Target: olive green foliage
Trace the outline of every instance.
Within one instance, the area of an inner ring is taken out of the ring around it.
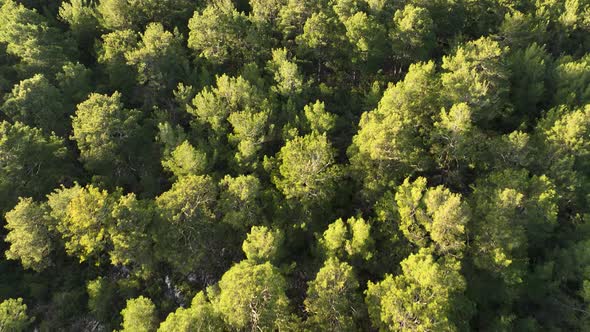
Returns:
[[[0,27],[0,43],[6,44],[6,53],[19,58],[20,60],[16,68],[23,78],[29,77],[36,73],[52,74],[58,71],[74,53],[71,40],[63,35],[57,28],[50,26],[47,19],[36,11],[27,8],[13,0],[3,1],[0,10],[0,19],[3,23]]]
[[[436,260],[425,248],[401,262],[402,274],[395,277],[389,275],[382,281],[378,283],[369,282],[366,300],[370,316],[375,325],[387,330],[399,331],[410,330],[418,331],[439,330],[456,330],[460,327],[450,319],[453,315],[452,311],[461,310],[461,295],[467,285],[460,273],[460,262],[454,259],[443,258]]]
[[[122,329],[119,331],[126,332],[147,332],[154,331],[156,326],[155,307],[150,299],[142,296],[137,298],[128,300],[125,308],[120,312],[123,318]]]
[[[219,1],[218,3],[209,5],[201,12],[195,12],[194,16],[189,20],[188,26],[190,30],[188,40],[188,47],[195,52],[196,55],[215,63],[234,62],[244,59],[248,51],[247,37],[248,31],[248,22],[246,18],[243,14],[238,12],[230,1]]]
[[[339,167],[335,163],[335,153],[325,134],[322,135],[313,134],[302,137],[296,137],[292,140],[288,141],[278,154],[279,168],[279,174],[274,180],[276,185],[284,194],[287,199],[293,198],[301,201],[304,203],[316,203],[325,202],[331,198],[334,193],[335,187],[335,183],[340,175]]]
[[[490,121],[507,115],[506,96],[509,90],[509,72],[505,62],[507,49],[502,47],[499,43],[489,38],[480,38],[457,48],[453,55],[443,57],[442,67],[445,71],[441,76],[445,99],[452,103],[465,103],[472,108],[474,121]]]
[[[47,207],[34,202],[31,198],[20,198],[19,202],[14,209],[6,214],[6,223],[5,227],[9,232],[5,240],[10,243],[10,247],[6,252],[6,257],[9,259],[19,260],[24,268],[28,268],[40,271],[51,265],[50,256],[53,246],[50,233],[51,221],[47,215]]]
[[[409,241],[421,248],[434,247],[439,253],[444,254],[460,255],[466,244],[466,226],[470,218],[470,210],[466,203],[462,202],[460,194],[454,194],[442,186],[426,189],[426,178],[420,177],[412,183],[407,178],[399,188],[395,196],[400,217],[400,230]]]
[[[255,175],[241,175],[237,177],[233,177],[226,175],[220,182],[220,196],[218,202],[218,210],[223,214],[222,221],[234,227],[243,231],[247,231],[249,227],[255,224],[263,224],[265,220],[262,209],[262,190],[260,181]]]
[[[206,154],[195,149],[188,141],[184,141],[172,151],[169,158],[162,161],[162,166],[178,177],[192,174],[196,175],[205,173],[207,166],[207,161]]]
[[[30,126],[44,129],[48,133],[55,132],[63,134],[66,128],[63,127],[66,117],[66,110],[62,102],[62,98],[59,90],[55,87],[41,74],[37,74],[31,78],[22,81],[14,87],[10,94],[5,97],[5,101],[1,108],[4,113],[14,121],[18,121]]]
[[[66,251],[70,254],[79,257],[80,261],[84,261],[90,258],[100,259],[100,255],[104,252],[107,246],[108,236],[108,228],[111,221],[110,216],[113,200],[106,191],[97,188],[93,186],[89,186],[79,191],[72,197],[63,211],[63,218],[58,218],[56,228],[61,232],[64,239]]]
[[[71,159],[63,139],[53,135],[44,135],[40,129],[27,126],[19,122],[12,124],[5,121],[0,124],[0,158],[2,162],[0,169],[0,209],[5,212],[15,205],[19,196],[27,196],[40,199],[67,178],[71,178],[76,175],[72,171]]]
[[[324,265],[319,271],[315,279],[309,283],[305,305],[306,311],[309,315],[308,323],[315,329],[327,331],[355,331],[355,319],[362,315],[362,303],[360,295],[358,291],[359,285],[354,272],[351,266],[344,262],[340,262],[335,258],[329,258]]]
[[[398,176],[411,169],[424,170],[429,167],[430,161],[425,145],[425,136],[432,127],[432,116],[438,112],[438,95],[440,88],[435,72],[434,62],[414,64],[410,66],[409,71],[404,80],[388,87],[375,110],[363,113],[360,120],[358,133],[353,137],[353,143],[349,148],[349,153],[353,167],[357,169],[364,180],[364,184],[369,191],[376,190],[383,185],[387,186]]]
[[[262,263],[267,261],[276,260],[278,254],[280,250],[281,243],[283,239],[283,236],[279,230],[273,231],[263,226],[254,226],[251,230],[243,244],[242,248],[245,253],[248,260],[250,260]]]
[[[0,331],[589,331],[590,319],[590,0],[0,0],[0,248]]]
[[[269,263],[258,264],[248,261],[243,261],[230,268],[223,276],[219,282],[219,293],[213,300],[213,306],[222,316],[224,321],[233,328],[240,329],[246,328],[251,329],[272,330],[279,326],[282,318],[288,315],[288,300],[285,294],[286,284],[278,269]]]
[[[402,9],[396,11],[393,18],[393,23],[394,27],[390,34],[392,42],[393,51],[399,59],[405,62],[413,62],[427,60],[434,47],[435,39],[433,28],[434,23],[427,9],[409,4]]]
[[[320,241],[328,256],[343,257],[359,257],[369,261],[372,257],[372,252],[374,243],[371,237],[371,225],[361,218],[356,218],[352,217],[345,222],[341,219],[336,220],[335,222],[329,225],[327,230],[323,233],[323,237]]]
[[[161,324],[157,331],[160,332],[175,332],[208,331],[213,332],[223,330],[227,328],[219,313],[215,311],[212,305],[207,299],[206,295],[201,291],[192,299],[190,307],[184,308],[179,308],[174,312],[169,314],[165,321],[161,323]]]
[[[175,266],[189,270],[201,263],[208,255],[212,255],[218,247],[214,244],[221,229],[215,224],[214,205],[218,190],[217,186],[209,176],[202,176],[190,175],[181,178],[173,185],[171,189],[156,198],[156,206],[160,214],[161,223],[160,228],[161,237],[157,243],[156,254]]]
[[[13,299],[12,298],[3,301],[0,305],[0,326],[3,331],[12,331],[17,332],[26,331],[32,323],[32,319],[28,317],[27,312],[27,305],[23,303],[23,298]]]

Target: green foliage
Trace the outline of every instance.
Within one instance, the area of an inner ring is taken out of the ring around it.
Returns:
[[[223,330],[227,328],[224,323],[219,313],[214,310],[212,304],[207,299],[204,293],[201,291],[194,297],[191,303],[191,306],[187,308],[178,308],[176,311],[169,314],[164,322],[163,321],[158,329],[158,332],[180,332],[203,331],[207,331],[211,332]]]
[[[249,2],[252,9],[249,15],[253,22],[269,23],[274,23],[279,17],[279,13],[281,9],[289,0],[251,0]]]
[[[29,77],[33,74],[38,72],[50,74],[58,71],[65,64],[72,54],[72,45],[68,38],[64,39],[62,33],[57,29],[49,25],[44,17],[33,10],[25,8],[22,4],[18,4],[11,0],[3,1],[0,10],[0,21],[4,23],[0,27],[0,43],[6,43],[6,53],[19,58],[18,70],[23,77]]]
[[[64,107],[75,109],[74,105],[85,100],[91,90],[92,80],[92,71],[79,63],[67,63],[62,67],[62,71],[56,74],[57,86],[61,91],[66,104]]]
[[[453,55],[443,57],[442,67],[445,71],[441,76],[444,99],[451,103],[465,103],[472,108],[474,122],[490,121],[504,117],[509,111],[506,107],[508,89],[509,71],[505,63],[507,49],[501,47],[499,43],[489,38],[484,37],[459,47],[455,51]]]
[[[207,168],[207,158],[206,154],[194,148],[188,141],[184,141],[172,151],[169,158],[162,160],[162,166],[166,169],[173,173],[176,177],[180,177],[192,174],[195,175],[204,174]]]
[[[237,177],[233,177],[226,175],[220,182],[220,196],[218,202],[218,208],[223,216],[221,220],[235,228],[244,231],[248,230],[253,224],[263,224],[265,221],[262,211],[263,206],[262,195],[262,186],[259,179],[253,175],[241,175]]]
[[[369,282],[366,294],[366,301],[371,319],[375,325],[385,330],[402,331],[407,329],[415,331],[442,330],[456,330],[466,322],[452,319],[454,311],[459,311],[465,308],[467,304],[459,305],[466,300],[462,296],[467,284],[460,273],[460,262],[452,258],[442,258],[437,260],[425,249],[421,249],[419,253],[411,255],[401,263],[403,273],[395,277],[389,275],[382,281],[378,283]]]
[[[17,332],[26,331],[32,323],[32,319],[28,317],[27,312],[27,305],[23,303],[22,297],[17,299],[8,299],[3,301],[0,305],[0,328],[4,331]]]
[[[93,316],[103,322],[107,321],[108,322],[112,314],[112,302],[113,304],[116,289],[114,283],[104,278],[100,277],[87,283],[86,288],[88,295],[88,307]]]
[[[53,135],[49,136],[44,136],[41,130],[29,127],[19,122],[12,124],[5,121],[0,124],[0,203],[0,211],[7,211],[17,203],[17,198],[21,196],[28,196],[36,199],[40,199],[67,178],[74,176],[71,165],[71,159],[63,140]]]
[[[242,246],[243,251],[246,255],[247,259],[259,263],[263,263],[269,261],[275,261],[281,249],[281,245],[283,241],[283,233],[279,230],[270,230],[266,227],[262,226],[254,226],[248,234],[247,237]]]
[[[115,89],[123,92],[130,93],[135,82],[137,73],[126,61],[125,54],[134,50],[138,43],[139,37],[135,31],[128,30],[119,30],[106,34],[102,35],[102,42],[97,43],[97,61],[104,66],[104,70],[109,79],[109,85]]]
[[[5,228],[9,231],[4,241],[10,243],[10,247],[6,252],[7,259],[19,260],[24,268],[29,268],[37,271],[41,271],[51,265],[51,253],[54,247],[50,230],[52,226],[51,221],[47,214],[47,206],[35,202],[30,198],[20,198],[19,203],[9,212],[5,215],[6,221]]]
[[[360,294],[358,291],[359,285],[352,267],[348,264],[344,262],[340,262],[335,258],[329,258],[324,265],[319,271],[315,279],[309,282],[305,304],[306,311],[309,316],[307,322],[312,329],[327,331],[356,331],[355,321],[362,315],[364,310]]]
[[[72,119],[73,134],[71,138],[76,141],[80,154],[80,159],[88,170],[99,175],[113,177],[112,181],[125,183],[130,181],[124,180],[133,164],[131,160],[139,154],[141,149],[137,146],[141,128],[139,122],[141,113],[136,110],[123,108],[120,93],[114,92],[111,96],[93,93],[82,103],[78,104],[75,115]]]
[[[279,163],[279,174],[273,180],[278,189],[282,191],[286,198],[298,200],[305,204],[311,204],[315,203],[320,204],[331,199],[334,193],[336,182],[340,176],[341,172],[340,168],[335,163],[335,152],[325,134],[322,135],[312,134],[301,137],[296,137],[292,140],[288,141],[281,149],[277,156]]]
[[[127,300],[126,308],[121,311],[121,313],[123,320],[121,332],[148,332],[156,330],[156,325],[155,306],[150,299],[142,296],[136,298]]]
[[[556,90],[553,99],[553,105],[563,104],[571,106],[578,105],[582,105],[590,101],[590,90],[589,86],[590,78],[590,56],[587,55],[577,61],[568,56],[557,59],[553,74],[553,84]]]
[[[274,75],[275,86],[273,88],[278,93],[285,96],[295,96],[301,93],[304,87],[304,79],[298,67],[295,59],[289,59],[287,50],[283,48],[284,49],[275,49],[272,53],[272,60],[269,61],[267,67]]]
[[[291,39],[302,33],[305,22],[311,15],[314,9],[317,9],[318,5],[317,1],[313,0],[286,0],[285,4],[279,11],[279,27],[284,39]]]
[[[506,39],[507,44],[512,48],[519,48],[523,49],[531,44],[542,42],[544,33],[547,28],[547,23],[537,19],[531,14],[525,14],[517,10],[513,10],[506,14],[502,23],[499,29],[500,30],[499,35]]]
[[[96,10],[88,0],[70,0],[70,2],[62,2],[58,14],[59,19],[65,22],[69,25],[72,34],[78,43],[78,47],[82,52],[86,52],[92,48],[94,40],[97,36],[99,31],[99,25],[98,16]],[[104,1],[99,2],[103,3]]]
[[[91,259],[96,260],[97,265],[101,261],[101,257],[104,253],[109,245],[108,228],[112,222],[111,213],[113,203],[113,198],[105,191],[92,186],[88,186],[76,192],[70,199],[65,207],[65,211],[60,211],[56,213],[63,213],[63,218],[58,218],[56,228],[62,235],[65,241],[65,248],[68,254],[78,257],[81,262]],[[52,207],[57,207],[55,202]]]
[[[248,24],[246,17],[237,11],[229,1],[221,1],[217,4],[212,4],[207,6],[201,13],[195,12],[194,16],[190,19],[188,26],[190,30],[188,41],[188,47],[196,53],[196,55],[204,58],[214,63],[235,62],[244,58],[247,52],[247,46],[246,39]]]
[[[64,125],[67,113],[62,102],[62,97],[59,90],[55,87],[41,74],[37,74],[31,78],[22,81],[12,89],[11,93],[5,96],[4,103],[0,108],[1,111],[14,121],[22,122],[28,126],[42,128],[48,133],[55,132],[59,134],[65,133],[66,129]]]
[[[158,23],[151,23],[146,28],[136,49],[125,52],[127,64],[133,66],[137,72],[137,79],[139,84],[145,86],[146,90],[143,98],[147,104],[151,106],[156,101],[152,100],[159,95],[173,90],[177,85],[178,81],[183,79],[188,74],[188,63],[182,43],[183,41],[179,35],[174,35],[168,31],[164,30],[163,26]]]
[[[111,216],[114,222],[109,231],[110,236],[113,246],[110,252],[110,260],[113,265],[122,265],[133,269],[138,273],[149,274],[154,266],[153,237],[153,232],[155,212],[151,202],[142,201],[137,199],[134,193],[120,197],[112,209]]]
[[[566,107],[561,107],[553,109],[546,114],[545,118],[539,121],[537,131],[543,142],[545,152],[543,156],[546,162],[542,166],[554,181],[559,190],[560,194],[563,195],[565,200],[573,200],[572,194],[583,186],[582,181],[578,174],[583,171],[588,155],[588,131],[590,128],[588,120],[588,116],[590,113],[590,106],[586,105],[582,108],[571,110]]]
[[[443,108],[437,118],[431,136],[432,143],[431,148],[431,152],[438,166],[442,169],[446,171],[450,181],[460,178],[461,174],[469,168],[473,168],[476,164],[478,160],[478,145],[484,134],[474,125],[472,117],[472,109],[465,103],[455,104],[447,111]]]
[[[141,331],[585,331],[590,329],[590,10],[589,0],[71,0],[0,0],[0,219],[5,260],[0,260],[1,330],[76,331],[136,330]]]
[[[327,256],[332,257],[345,257],[346,254],[351,257],[359,257],[365,260],[370,260],[373,255],[373,240],[371,237],[371,226],[361,218],[350,217],[345,223],[341,218],[328,226],[328,229],[324,232],[320,243],[326,252]]]
[[[101,25],[107,29],[114,30],[121,30],[131,28],[133,25],[131,9],[128,1],[118,0],[105,0],[98,3],[97,10]]]
[[[200,266],[209,255],[215,255],[217,250],[225,244],[218,241],[222,236],[222,230],[219,225],[214,222],[214,205],[218,190],[215,182],[208,176],[188,175],[177,180],[169,191],[163,193],[157,197],[155,203],[163,223],[159,228],[155,251],[159,259],[166,261],[182,271],[191,271],[195,266]]]
[[[195,6],[191,1],[185,0],[162,0],[158,1],[152,0],[132,0],[128,1],[112,0],[101,0],[96,8],[97,14],[99,21],[103,27],[109,30],[136,29],[142,28],[151,22],[160,23],[166,26],[173,26],[179,22],[186,22]]]
[[[303,29],[303,33],[296,37],[296,41],[299,47],[299,54],[310,54],[313,59],[317,59],[317,76],[318,82],[321,78],[322,70],[322,66],[335,69],[338,64],[333,59],[337,59],[338,56],[344,56],[341,50],[347,46],[343,29],[335,17],[329,16],[322,11],[310,15],[305,22]]]
[[[545,79],[547,75],[548,55],[544,48],[534,43],[524,49],[518,50],[508,58],[512,75],[510,92],[511,96],[511,102],[518,113],[531,117],[536,117],[537,105],[541,102],[545,89]]]
[[[325,104],[318,100],[313,104],[306,105],[304,109],[305,117],[308,123],[312,133],[322,134],[330,132],[334,128],[336,120],[336,115],[330,113],[325,110]]]
[[[438,112],[438,83],[435,73],[435,67],[433,62],[410,65],[409,71],[404,80],[394,85],[390,85],[384,93],[377,109],[362,114],[359,124],[359,130],[353,138],[353,142],[348,151],[352,166],[361,173],[364,178],[364,186],[370,191],[375,190],[380,186],[388,186],[390,181],[403,176],[412,169],[421,170],[428,169],[430,161],[425,150],[425,142],[422,135],[428,133],[432,126],[432,116]]]
[[[226,272],[219,282],[219,293],[212,301],[216,311],[220,312],[225,322],[235,329],[249,329],[267,331],[274,330],[280,324],[280,320],[288,315],[288,300],[285,294],[286,282],[278,270],[269,263],[257,264],[250,261],[244,261],[235,265]]]
[[[466,245],[466,226],[470,218],[470,210],[466,203],[462,202],[460,194],[454,194],[442,186],[427,189],[426,178],[420,177],[411,183],[407,178],[399,188],[395,196],[400,217],[400,230],[409,241],[421,248],[433,247],[439,253],[443,255],[448,254],[454,257],[460,257]]]
[[[529,253],[534,249],[542,248],[553,230],[557,225],[557,196],[554,186],[546,176],[529,176],[527,170],[505,170],[505,171],[493,173],[478,183],[474,190],[473,197],[475,205],[472,229],[473,233],[475,250],[474,262],[479,268],[489,270],[497,274],[508,284],[515,284],[523,282]]]
[[[419,61],[427,60],[434,47],[435,41],[435,36],[433,30],[434,23],[427,9],[409,4],[402,9],[396,11],[393,18],[393,23],[394,27],[390,33],[390,37],[396,60],[404,64]]]
[[[374,70],[374,64],[383,61],[387,52],[386,47],[386,41],[387,39],[385,27],[372,17],[363,12],[358,12],[342,22],[346,28],[346,35],[349,41],[355,48],[356,53],[353,59],[354,62],[367,64],[369,69]]]
[[[227,147],[223,146],[223,141],[228,140],[231,145],[237,148],[233,160],[240,166],[248,168],[255,168],[259,152],[264,144],[269,138],[271,109],[260,91],[252,84],[240,76],[235,78],[222,75],[217,78],[216,88],[205,88],[192,101],[194,107],[189,110],[197,119],[198,124],[209,126],[215,134],[210,140],[218,144],[212,144],[212,148],[217,149],[216,153],[222,154]]]

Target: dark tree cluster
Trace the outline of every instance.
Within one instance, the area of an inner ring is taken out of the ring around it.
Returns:
[[[413,331],[590,331],[590,0],[0,0],[0,252],[0,331]]]

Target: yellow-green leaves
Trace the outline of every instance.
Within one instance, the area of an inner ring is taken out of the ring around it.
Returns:
[[[324,265],[319,271],[315,279],[308,284],[307,296],[304,303],[306,312],[309,316],[306,322],[310,328],[325,331],[356,331],[357,329],[355,322],[363,315],[362,304],[360,296],[358,292],[359,284],[357,280],[352,267],[347,263],[338,261],[338,258],[329,258]]]
[[[387,274],[386,279],[378,283],[369,282],[366,294],[366,301],[369,308],[369,313],[374,325],[384,330],[401,331],[453,331],[466,322],[452,320],[453,312],[460,312],[463,308],[460,302],[467,303],[462,294],[466,287],[466,283],[460,272],[460,262],[452,258],[443,258],[437,259],[429,253],[428,249],[421,249],[417,254],[413,254],[401,262],[402,274],[395,277]]]
[[[6,242],[10,243],[10,247],[6,252],[6,258],[14,260],[19,260],[23,267],[32,269],[40,272],[52,264],[50,255],[54,247],[50,232],[52,225],[52,221],[48,214],[47,205],[34,202],[31,198],[21,198],[18,203],[11,211],[6,214],[6,223],[5,228],[9,231],[5,238]]]
[[[9,298],[0,303],[0,326],[3,331],[18,332],[22,332],[28,330],[33,321],[33,318],[29,318],[27,314],[27,305],[23,303],[23,299],[21,298],[13,299],[15,298]]]
[[[438,104],[439,85],[434,62],[412,64],[404,80],[388,87],[381,100],[377,109],[363,114],[360,120],[358,133],[353,138],[353,143],[348,151],[353,167],[361,172],[366,178],[366,186],[372,186],[371,181],[387,182],[382,179],[378,180],[373,178],[383,177],[387,180],[406,177],[411,170],[424,170],[428,168],[430,163],[426,148],[426,136],[432,128],[432,116],[440,111]]]
[[[279,176],[274,177],[274,181],[278,189],[289,199],[296,199],[306,203],[320,203],[329,200],[332,196],[334,192],[336,182],[340,176],[340,169],[335,163],[335,152],[325,134],[322,135],[312,134],[302,137],[298,136],[288,142],[280,151],[277,158],[280,162],[279,169]]]
[[[214,310],[212,305],[208,300],[206,295],[205,295],[203,291],[197,293],[191,302],[191,306],[187,308],[179,307],[176,311],[169,314],[164,322],[163,321],[158,329],[158,332],[181,332],[204,331],[215,332],[227,329],[219,313]]]
[[[334,128],[336,120],[336,116],[326,111],[324,103],[317,100],[312,104],[305,105],[304,110],[305,117],[309,124],[310,128],[313,133],[322,134],[330,132]]]
[[[397,60],[403,63],[409,63],[427,60],[431,52],[435,45],[435,36],[433,30],[433,21],[428,10],[424,8],[408,4],[402,9],[396,11],[393,18],[394,27],[390,32],[390,38],[392,42],[392,50]]]
[[[80,261],[85,261],[91,258],[96,260],[96,264],[100,262],[100,257],[105,251],[109,242],[108,229],[112,223],[111,212],[113,200],[106,191],[97,188],[93,186],[88,186],[73,196],[67,205],[63,219],[58,219],[57,228],[64,238],[66,251],[71,255],[79,257]]]
[[[242,248],[248,260],[251,260],[258,263],[262,263],[275,260],[277,257],[280,251],[283,239],[283,233],[279,230],[271,230],[263,226],[254,226],[248,234],[246,239],[243,243]]]
[[[152,301],[148,298],[141,296],[140,297],[127,300],[126,308],[121,311],[121,313],[123,320],[121,332],[153,332],[156,328],[156,308]]]
[[[188,25],[189,29],[188,47],[194,51],[196,55],[204,58],[214,63],[220,64],[242,59],[247,49],[246,38],[248,23],[244,14],[238,12],[231,4],[226,3],[222,4],[216,4],[208,5],[201,13],[195,12]]]
[[[219,283],[219,294],[212,301],[215,310],[220,312],[225,322],[235,329],[246,329],[266,331],[275,330],[282,319],[288,315],[288,300],[285,294],[286,283],[279,271],[268,262],[263,264],[256,264],[248,260],[236,264],[225,273]]]
[[[456,49],[453,55],[443,57],[442,67],[446,72],[442,74],[443,98],[451,103],[466,103],[473,109],[474,122],[488,121],[506,116],[510,111],[506,106],[509,88],[509,72],[506,62],[507,49],[500,46],[498,42],[486,37],[467,43]]]
[[[345,221],[339,219],[328,226],[328,228],[324,233],[320,243],[324,248],[328,257],[334,257],[343,258],[348,256],[352,258],[359,257],[365,260],[369,260],[373,255],[373,247],[374,243],[371,237],[371,226],[362,218],[356,218],[352,217]]]
[[[296,60],[289,57],[287,51],[284,47],[283,49],[274,49],[272,52],[272,60],[269,61],[267,67],[273,72],[274,76],[275,85],[273,89],[280,94],[286,96],[296,96],[302,92],[304,85],[304,79],[297,65]]]
[[[207,157],[205,153],[194,148],[189,142],[185,140],[173,150],[168,158],[162,160],[162,166],[166,169],[173,173],[176,177],[180,177],[188,175],[195,175],[204,174],[207,168]]]
[[[474,250],[474,261],[477,267],[494,272],[510,285],[521,283],[526,272],[526,267],[528,263],[528,251],[543,247],[552,230],[557,226],[557,196],[554,186],[547,177],[530,176],[526,170],[507,170],[493,173],[488,177],[479,181],[473,193],[474,213],[472,231],[474,238],[472,246]]]
[[[122,95],[116,91],[111,96],[93,93],[89,96],[87,100],[79,104],[72,120],[73,134],[71,138],[75,140],[80,151],[80,158],[87,168],[97,174],[114,176],[116,180],[129,170],[130,162],[139,155],[140,149],[132,150],[133,144],[138,137],[141,128],[139,124],[140,111],[125,109],[121,100]]]
[[[75,177],[75,173],[71,166],[71,160],[67,149],[62,139],[53,135],[45,136],[40,129],[29,127],[19,122],[11,123],[5,121],[0,123],[0,211],[5,212],[12,208],[17,202],[19,196],[28,196],[36,199],[40,199],[58,185],[62,179]]]
[[[400,216],[400,229],[409,241],[423,248],[432,246],[440,255],[450,255],[456,257],[461,257],[467,241],[466,227],[470,217],[470,210],[459,194],[454,194],[442,186],[427,189],[425,178],[420,177],[412,183],[407,178],[399,188],[395,196]]]
[[[220,182],[220,196],[218,202],[218,208],[222,216],[222,221],[232,226],[233,228],[245,231],[255,224],[261,224],[265,221],[262,212],[263,205],[262,194],[262,186],[258,178],[253,175],[241,175],[237,177],[233,177],[226,175]]]

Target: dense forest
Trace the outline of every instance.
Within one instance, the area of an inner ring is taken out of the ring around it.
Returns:
[[[590,0],[15,0],[0,1],[0,331],[586,331],[590,330]]]

